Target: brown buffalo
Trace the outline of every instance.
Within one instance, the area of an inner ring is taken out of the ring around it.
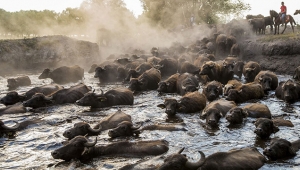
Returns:
[[[201,69],[188,61],[184,61],[181,65],[179,69],[179,73],[184,74],[182,73],[186,73],[195,74],[193,75],[199,74],[200,70]],[[179,62],[180,64],[180,61]]]
[[[157,169],[162,170],[194,170],[198,169],[205,170],[222,169],[227,170],[254,169],[258,169],[263,166],[266,161],[265,157],[254,147],[247,147],[249,148],[238,149],[234,149],[227,152],[218,152],[211,155],[206,158],[203,152],[199,151],[201,155],[201,159],[196,162],[191,162],[187,159],[185,154],[181,154],[182,150],[175,154],[170,155],[165,159],[163,164]]]
[[[251,61],[247,62],[244,66],[243,70],[243,74],[247,83],[252,82],[253,82],[257,74],[261,71],[261,67],[260,66],[257,62]]]
[[[163,59],[153,56],[148,58],[147,59],[147,63],[150,63],[152,65],[156,65]]]
[[[214,101],[207,105],[204,109],[200,117],[203,119],[206,119],[206,124],[210,125],[212,127],[217,127],[218,125],[218,123],[221,117],[225,117],[225,116],[229,110],[236,106],[235,102],[231,101],[228,101],[223,99],[219,99],[219,100]]]
[[[140,131],[138,129],[142,126],[133,127],[135,126],[131,123],[133,122],[126,121],[124,121],[120,123],[116,126],[118,127],[112,128],[114,129],[109,130],[108,135],[112,138],[114,138],[124,136],[128,136],[139,135],[140,133]]]
[[[284,82],[280,82],[278,87],[276,89],[275,93],[276,97],[283,100],[288,103],[293,103],[299,100],[300,96],[300,84],[298,82],[294,82],[294,81],[290,79]]]
[[[264,93],[263,89],[261,85],[256,83],[246,83],[248,84],[244,84],[237,89],[234,89],[230,90],[228,95],[226,99],[226,100],[235,101],[236,103],[240,103],[253,99],[260,99],[264,97]]]
[[[111,144],[99,146],[95,146],[97,142],[97,137],[94,142],[89,142],[85,137],[81,136],[77,136],[71,140],[66,143],[61,148],[54,150],[51,154],[54,159],[62,159],[66,161],[70,161],[71,159],[88,160],[96,157],[103,156],[116,156],[120,155],[124,156],[137,157],[155,155],[159,155],[164,153],[168,151],[169,147],[168,146],[168,142],[164,140],[149,141],[127,142],[129,141],[120,142],[116,142]]]
[[[189,73],[184,73],[180,75],[179,76],[176,85],[177,93],[181,95],[184,95],[189,92],[193,92],[198,90],[199,88],[199,83],[196,77],[193,75]]]
[[[230,55],[233,55],[239,57],[241,49],[240,51],[240,49],[239,44],[235,43],[236,44],[233,44],[230,50]]]
[[[35,87],[23,94],[18,94],[18,93],[14,91],[8,92],[2,99],[1,97],[0,103],[7,105],[11,105],[16,103],[18,102],[22,102],[31,98],[34,94],[39,93],[41,93],[45,95],[49,95],[61,89],[63,89],[63,87],[57,84],[50,84],[48,85],[44,85],[39,87]]]
[[[131,92],[128,88],[117,88],[108,91],[104,94],[102,90],[101,89],[101,94],[96,94],[93,92],[89,92],[85,94],[84,95],[82,98],[77,101],[76,102],[77,105],[84,106],[91,106],[91,108],[101,108],[119,105],[133,105],[134,99],[133,94],[132,90]]]
[[[242,87],[242,83],[236,80],[229,80],[228,82],[224,87],[224,96],[228,96],[229,91],[232,89],[236,89],[240,88],[241,85]]]
[[[158,88],[157,90],[158,92],[169,93],[176,93],[177,91],[176,85],[178,78],[180,74],[178,73],[171,75],[169,78],[164,81],[162,81],[158,84]]]
[[[256,76],[254,80],[254,82],[258,83],[262,85],[264,91],[266,92],[271,90],[275,90],[277,88],[278,84],[278,79],[276,74],[270,71],[260,71]]]
[[[22,77],[12,78],[7,79],[7,86],[9,89],[10,90],[16,89],[18,87],[23,86],[27,86],[31,85],[31,81],[29,77],[27,76],[20,76]]]
[[[172,116],[176,114],[176,112],[187,113],[192,113],[203,110],[205,108],[206,104],[206,99],[205,95],[201,94],[197,91],[193,92],[191,92],[186,94],[178,101],[175,99],[165,99],[164,104],[162,104],[158,105],[158,107],[167,109],[166,110],[165,113],[166,113],[170,116]]]
[[[245,65],[243,61],[236,61],[236,63],[234,67],[234,74],[238,76],[239,78],[240,79],[241,79],[243,72],[244,65]]]
[[[121,81],[117,78],[119,78],[118,71],[119,65],[117,64],[110,64],[102,67],[98,67],[95,69],[95,73],[94,78],[98,78],[100,83],[103,84],[107,83]]]
[[[203,62],[211,61],[215,61],[215,56],[212,54],[203,54],[199,56],[198,56],[196,60],[194,61],[194,65],[200,68],[205,63]]]
[[[300,140],[297,140],[293,142],[290,142],[284,139],[278,138],[274,138],[276,139],[272,139],[269,147],[265,148],[265,149],[263,152],[263,154],[267,156],[269,159],[273,160],[284,159],[288,159],[293,157],[296,156],[297,151],[299,151],[300,141]]]
[[[203,75],[207,75],[210,80],[212,81],[214,80],[219,81],[221,80],[220,75],[221,77],[222,66],[217,63],[212,61],[208,61],[203,64],[201,68],[201,72],[198,74]]]
[[[166,59],[162,59],[157,65],[154,66],[160,70],[161,74],[162,77],[169,76],[173,74],[177,73],[178,67],[178,63],[176,59],[172,58],[164,58]]]
[[[48,78],[52,79],[55,83],[61,84],[73,82],[76,82],[80,80],[84,77],[84,69],[76,65],[71,67],[65,66],[64,66],[57,68],[52,71],[49,69],[48,68],[44,70],[40,76],[37,78],[41,79],[45,79]]]
[[[244,121],[242,120],[247,117],[247,114],[242,110],[244,109],[237,107],[233,107],[235,108],[230,109],[228,114],[226,115],[226,119],[231,125],[236,124],[240,124]]]
[[[209,100],[207,101],[212,101],[216,99],[221,95],[223,95],[223,93],[222,84],[220,82],[214,81],[210,81],[212,82],[207,83],[203,89],[203,93],[206,97]]]
[[[247,114],[248,117],[257,118],[267,118],[271,119],[271,113],[268,107],[269,106],[263,105],[265,104],[255,103],[250,103],[252,104],[248,104],[243,107],[243,111]]]
[[[152,67],[154,66],[149,63],[145,62],[141,64],[134,69],[131,69],[129,70],[125,79],[125,81],[130,81],[131,78],[137,78],[141,75],[146,71],[152,69],[150,68],[154,68]]]
[[[276,126],[274,124],[272,120],[267,118],[258,118],[255,122],[254,124],[256,128],[254,131],[254,134],[255,132],[257,136],[263,139],[269,138],[272,133],[275,133],[279,131],[279,128]]]
[[[130,81],[129,89],[133,91],[139,91],[150,90],[154,90],[158,88],[158,83],[160,82],[161,78],[161,76],[160,71],[154,68],[150,68],[152,69],[148,70],[142,74],[142,75],[137,78],[132,78]]]
[[[44,94],[38,93],[32,96],[32,98],[24,102],[23,105],[26,107],[30,107],[34,108],[43,107],[50,105],[56,104],[75,103],[75,102],[83,97],[85,93],[91,91],[91,87],[89,87],[85,85],[82,83],[80,83],[67,89],[63,89],[59,90],[54,93],[50,95],[46,96]]]
[[[18,103],[11,105],[8,106],[3,108],[0,108],[0,115],[7,114],[11,114],[22,113],[26,113],[27,110],[26,109],[21,102],[18,102]]]

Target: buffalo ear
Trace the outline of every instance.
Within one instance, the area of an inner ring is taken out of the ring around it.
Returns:
[[[160,104],[156,106],[160,108],[162,109],[165,109],[166,108],[165,104]]]
[[[275,133],[279,131],[279,128],[273,124],[273,133]]]
[[[205,119],[207,115],[207,112],[204,112],[204,110],[200,116],[201,119]]]
[[[242,110],[243,119],[244,117],[245,119],[248,115],[247,111]]]

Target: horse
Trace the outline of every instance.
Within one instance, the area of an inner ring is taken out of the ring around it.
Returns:
[[[281,23],[281,18],[279,14],[275,11],[274,10],[270,10],[270,16],[273,20],[274,17],[275,34],[274,32],[274,36],[276,33],[276,31],[278,35],[279,33],[279,26]],[[293,22],[296,26],[296,23],[292,16],[290,15],[286,15],[284,23],[285,25],[285,27],[281,34],[283,34],[286,28],[287,23],[290,22],[293,32],[294,32],[294,29]],[[278,28],[278,33],[277,30]]]

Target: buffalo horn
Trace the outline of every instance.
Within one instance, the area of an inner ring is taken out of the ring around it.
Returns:
[[[138,70],[135,71],[138,73],[140,73],[141,69],[140,67]]]
[[[178,151],[178,154],[181,154],[185,148],[184,147]]]
[[[132,126],[131,128],[132,130],[136,130],[140,128],[141,127],[141,123],[140,125],[136,127]]]
[[[92,147],[96,145],[97,141],[97,136],[94,142],[88,142],[84,143],[84,146],[87,147]]]
[[[52,100],[53,98],[53,96],[47,97],[49,96],[45,96],[45,99],[48,100]]]
[[[88,130],[94,133],[98,133],[101,132],[102,128],[101,124],[99,127],[99,129],[94,129],[90,127],[88,127]]]
[[[185,165],[187,168],[192,169],[196,169],[200,167],[204,164],[205,160],[205,156],[203,152],[202,151],[198,151],[201,155],[201,159],[197,162],[193,162],[187,161]]]
[[[100,89],[101,91],[101,95],[103,95],[103,91],[104,90]]]
[[[6,130],[16,130],[20,127],[20,123],[16,122],[15,121],[16,125],[12,127],[9,127],[3,124],[0,126]]]
[[[182,85],[182,89],[185,90],[186,88],[186,87]]]

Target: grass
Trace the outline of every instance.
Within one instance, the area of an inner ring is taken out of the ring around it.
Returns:
[[[291,32],[290,33],[278,34],[274,35],[272,34],[266,35],[262,37],[257,39],[257,41],[264,42],[271,42],[279,40],[281,41],[284,40],[291,40],[300,39],[300,35],[298,30],[296,29],[295,28],[295,33]]]

